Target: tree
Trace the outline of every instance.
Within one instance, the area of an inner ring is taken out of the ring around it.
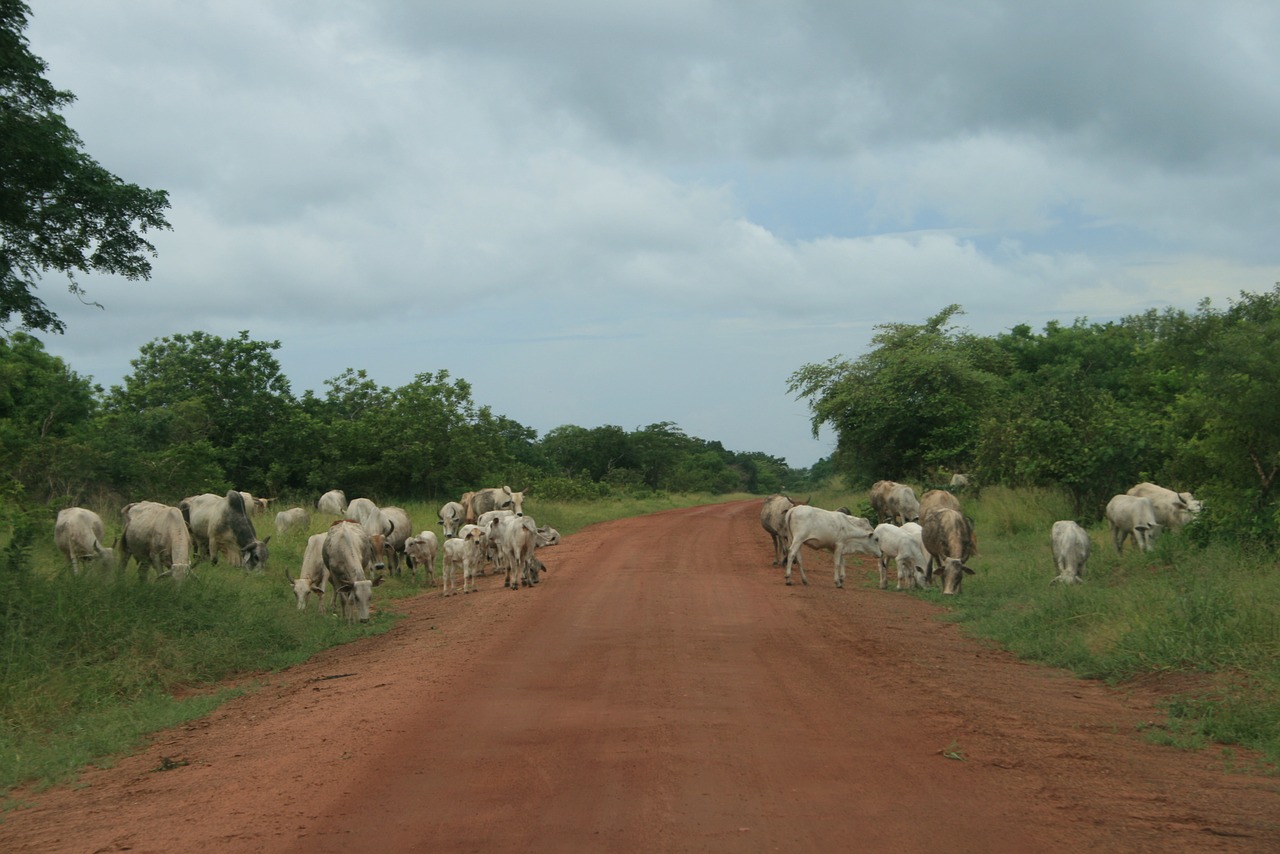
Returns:
[[[67,275],[70,292],[84,296],[74,273],[100,272],[120,275],[132,280],[149,278],[155,247],[143,237],[149,230],[170,228],[163,214],[169,205],[167,193],[123,182],[82,151],[82,142],[58,112],[74,100],[72,93],[54,88],[44,77],[47,63],[31,53],[24,33],[31,10],[20,0],[0,0],[0,326],[16,316],[29,329],[62,332],[66,327],[34,292],[42,273],[55,272]]]
[[[852,363],[835,357],[824,364],[808,364],[791,375],[788,391],[809,399],[815,438],[821,426],[828,423],[837,435],[836,465],[857,484],[883,478],[902,479],[922,477],[930,467],[956,469],[966,466],[976,448],[981,417],[1001,390],[1001,380],[992,363],[1000,357],[987,342],[959,332],[949,322],[963,310],[953,304],[921,325],[889,324],[878,326],[871,351]]]

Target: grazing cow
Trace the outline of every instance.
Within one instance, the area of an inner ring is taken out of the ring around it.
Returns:
[[[184,580],[191,567],[191,536],[179,508],[148,501],[127,504],[122,510],[123,530],[120,539],[120,571],[126,570],[131,557],[137,560],[140,580],[145,580],[149,568],[154,566],[158,573],[157,578],[171,577],[178,581]]]
[[[393,532],[394,524],[372,500],[365,498],[356,498],[349,503],[345,515],[346,520],[358,522],[365,532],[369,535],[380,561],[383,555],[387,537]]]
[[[405,551],[405,543],[413,534],[413,528],[412,523],[406,511],[399,507],[386,507],[381,509],[384,516],[392,523],[392,529],[386,536],[384,542],[384,548],[389,561],[391,574],[399,578],[402,572],[401,557]]]
[[[416,583],[419,565],[424,567],[424,578],[430,586],[435,586],[435,565],[439,547],[439,540],[432,531],[424,531],[415,536],[407,538],[404,545],[406,558]]]
[[[306,530],[310,524],[310,513],[302,507],[294,507],[277,513],[275,519],[275,529],[277,536],[294,530]]]
[[[1085,564],[1091,552],[1091,542],[1087,531],[1073,520],[1061,520],[1054,523],[1051,530],[1051,548],[1058,575],[1052,581],[1068,584],[1083,582]]]
[[[517,516],[523,515],[522,506],[525,495],[525,491],[513,491],[509,486],[483,489],[476,492],[471,496],[470,511],[467,516],[467,522],[476,523],[480,516],[487,511],[506,509],[513,511]]]
[[[1117,552],[1121,552],[1126,539],[1132,537],[1137,547],[1143,551],[1150,551],[1158,529],[1153,502],[1148,498],[1129,495],[1116,495],[1108,503],[1105,513]]]
[[[59,511],[55,523],[55,544],[69,562],[75,575],[79,573],[81,560],[100,560],[105,567],[114,567],[115,557],[113,549],[102,545],[105,534],[102,520],[95,512],[84,508],[70,507]]]
[[[932,510],[942,508],[961,510],[960,503],[956,496],[946,490],[934,489],[925,492],[920,498],[919,516],[921,520]]]
[[[879,560],[880,589],[887,589],[888,559],[894,558],[897,570],[897,589],[902,590],[903,586],[925,588],[924,580],[927,563],[927,557],[923,546],[921,525],[914,522],[906,522],[900,527],[887,522],[876,526],[872,536],[882,551]]]
[[[952,595],[960,593],[964,576],[975,572],[964,563],[974,554],[976,541],[971,521],[956,509],[945,507],[931,510],[922,522],[922,542],[929,558],[925,574],[925,585],[931,586],[934,569],[941,569],[943,580],[943,594]]]
[[[877,516],[878,522],[891,522],[898,525],[910,521],[916,521],[920,518],[921,506],[915,495],[914,491],[909,485],[883,480],[873,484],[869,494],[870,502]]]
[[[760,515],[761,525],[771,537],[774,549],[774,560],[772,565],[777,566],[784,564],[787,544],[783,537],[783,523],[786,512],[799,503],[782,494],[775,494],[764,499]]]
[[[487,536],[482,528],[474,524],[465,524],[459,530],[457,539],[463,542],[465,546],[463,553],[463,594],[476,591],[475,579],[483,568],[487,546]]]
[[[290,577],[286,567],[284,573],[296,596],[297,610],[305,611],[307,606],[307,597],[312,593],[316,594],[320,613],[325,613],[324,602],[325,587],[328,577],[323,560],[323,546],[328,534],[320,533],[309,536],[303,557],[299,577],[295,579]]]
[[[1176,532],[1192,521],[1199,512],[1202,506],[1190,493],[1179,493],[1150,482],[1145,482],[1136,485],[1127,491],[1126,495],[1148,498],[1152,503],[1156,522],[1163,528]]]
[[[971,483],[969,476],[963,473],[954,473],[951,478],[949,484],[952,489],[963,489],[969,487]]]
[[[879,546],[872,540],[873,528],[866,519],[835,511],[830,511],[805,505],[798,505],[787,512],[784,518],[784,535],[789,543],[785,574],[786,585],[790,585],[793,561],[798,563],[803,584],[808,585],[801,554],[804,545],[834,552],[833,576],[836,587],[843,587],[845,572],[844,557],[851,553],[863,553],[879,558]]]
[[[438,513],[443,535],[447,539],[456,536],[459,528],[465,523],[466,518],[464,506],[458,502],[448,502],[442,506]]]
[[[450,596],[458,593],[456,580],[460,575],[465,582],[466,577],[464,568],[467,550],[472,548],[473,544],[459,537],[452,537],[445,540],[443,544],[443,554],[441,568],[442,590],[442,596]]]
[[[322,546],[322,559],[334,588],[334,596],[348,622],[369,622],[369,610],[373,588],[383,583],[384,577],[378,573],[371,581],[368,575],[385,566],[377,557],[373,540],[359,523],[349,520],[339,520],[330,526]]]
[[[333,489],[323,494],[317,502],[317,509],[322,513],[337,516],[345,516],[348,505],[345,493],[341,490]]]
[[[185,498],[179,506],[190,530],[197,557],[207,555],[215,565],[218,561],[219,555],[225,553],[230,564],[251,570],[265,568],[269,553],[267,546],[270,536],[265,540],[258,540],[253,524],[246,510],[242,494],[231,489],[224,497],[209,493]]]

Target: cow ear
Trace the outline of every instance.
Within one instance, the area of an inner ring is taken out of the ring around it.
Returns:
[[[972,569],[965,565],[961,564],[961,568],[966,574],[971,575],[977,574]]]

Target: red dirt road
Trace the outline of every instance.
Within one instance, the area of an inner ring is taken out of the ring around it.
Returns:
[[[268,686],[193,724],[158,735],[151,746],[110,769],[87,772],[76,786],[23,797],[32,806],[6,814],[0,827],[0,851],[83,852],[397,851],[494,852],[829,852],[1280,851],[1280,779],[1223,772],[1217,752],[1188,753],[1146,744],[1136,728],[1161,717],[1140,692],[1113,690],[1028,664],[967,638],[928,601],[876,588],[873,563],[852,563],[845,590],[832,586],[830,554],[808,552],[810,587],[785,587],[759,520],[759,500],[676,511],[595,526],[542,553],[550,569],[537,589],[510,592],[486,577],[478,594],[442,599],[434,591],[393,605],[408,616],[388,634],[346,646],[268,679]],[[981,595],[981,573],[966,584],[966,595]]]

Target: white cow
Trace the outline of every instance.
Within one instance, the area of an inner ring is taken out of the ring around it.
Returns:
[[[424,580],[431,586],[435,586],[435,567],[437,555],[439,551],[439,542],[437,536],[431,531],[423,531],[417,535],[408,538],[404,545],[406,558],[416,583],[419,565],[424,568]]]
[[[259,541],[246,509],[242,493],[231,489],[224,497],[209,493],[185,498],[179,505],[182,515],[189,527],[197,556],[206,555],[216,565],[220,555],[226,554],[229,564],[250,570],[264,568],[270,554],[267,545],[271,537]]]
[[[340,517],[345,516],[348,505],[346,497],[343,491],[335,489],[323,494],[317,502],[317,507],[320,512]]]
[[[536,545],[539,548],[558,545],[561,540],[560,532],[556,529],[550,526],[539,526],[537,529],[538,536]]]
[[[373,541],[360,524],[349,520],[343,520],[332,525],[326,534],[322,549],[322,559],[334,589],[334,595],[348,621],[368,622],[373,588],[383,583],[384,577],[379,573],[370,581],[368,576],[385,565],[377,558]]]
[[[879,560],[880,589],[887,589],[888,559],[894,558],[897,570],[897,589],[902,590],[905,582],[907,588],[916,587],[925,588],[925,575],[927,559],[923,544],[921,526],[914,522],[907,522],[900,527],[887,522],[876,526],[872,536],[882,551]]]
[[[443,505],[438,513],[443,535],[446,539],[457,536],[458,530],[466,521],[466,512],[462,504],[452,501]]]
[[[457,539],[467,544],[463,554],[463,594],[476,591],[475,577],[479,575],[484,566],[488,544],[487,534],[480,526],[473,524],[465,524],[459,530]]]
[[[843,587],[845,572],[844,557],[851,553],[862,553],[878,558],[880,554],[879,546],[871,539],[874,529],[866,519],[800,504],[788,511],[784,518],[785,535],[789,543],[785,574],[786,585],[791,585],[792,562],[798,563],[803,584],[808,585],[801,555],[802,548],[806,545],[819,549],[832,551],[834,556],[834,582],[837,587]]]
[[[59,510],[55,523],[55,544],[69,562],[75,575],[79,573],[81,560],[98,560],[107,568],[114,567],[115,557],[113,549],[102,544],[105,535],[102,519],[92,511],[78,506]]]
[[[1105,513],[1117,552],[1121,552],[1125,540],[1131,536],[1139,550],[1147,551],[1151,549],[1158,529],[1153,502],[1149,498],[1127,495],[1116,495],[1108,503]]]
[[[1091,551],[1091,541],[1086,530],[1073,520],[1059,520],[1054,523],[1051,530],[1051,548],[1058,575],[1052,581],[1067,584],[1081,583],[1084,579],[1084,568]]]
[[[295,579],[290,577],[286,568],[284,573],[295,594],[298,610],[303,611],[307,608],[307,597],[313,593],[317,596],[319,610],[322,615],[325,611],[324,602],[325,587],[328,581],[328,576],[323,559],[323,546],[328,533],[310,535],[303,557],[299,577]]]
[[[496,488],[481,489],[472,494],[470,500],[470,510],[467,516],[468,521],[479,524],[478,520],[481,514],[492,510],[507,509],[511,510],[517,515],[523,515],[522,505],[525,495],[525,491],[513,491],[508,485]]]
[[[465,583],[467,577],[465,573],[466,552],[470,549],[475,548],[473,544],[459,537],[450,537],[444,541],[441,572],[442,584],[442,596],[450,596],[457,593],[457,580],[460,576]]]
[[[127,569],[130,558],[137,559],[140,579],[146,580],[148,568],[154,566],[158,573],[157,578],[170,577],[181,582],[191,569],[191,536],[179,508],[148,501],[127,504],[122,510],[123,529],[120,539],[120,571]]]
[[[294,507],[277,513],[275,519],[275,530],[278,535],[295,530],[306,530],[310,524],[310,515],[307,510],[301,507]]]
[[[1199,512],[1202,506],[1190,493],[1179,493],[1150,482],[1145,482],[1136,485],[1127,491],[1126,495],[1148,498],[1152,503],[1156,521],[1161,527],[1175,532],[1192,521]]]
[[[240,491],[246,510],[250,515],[260,515],[266,511],[270,502],[274,501],[276,498],[260,498],[254,497],[251,493]]]
[[[532,566],[537,538],[537,524],[532,518],[511,513],[507,514],[494,514],[488,523],[487,532],[491,542],[495,544],[495,569],[505,575],[504,586],[516,591],[522,586],[531,586],[537,583]]]

